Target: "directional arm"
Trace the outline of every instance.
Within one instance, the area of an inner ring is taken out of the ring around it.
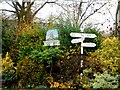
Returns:
[[[70,33],[70,36],[73,37],[82,37],[89,38],[93,38],[98,37],[94,34],[82,33]]]

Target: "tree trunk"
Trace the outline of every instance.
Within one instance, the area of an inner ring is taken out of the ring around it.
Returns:
[[[117,37],[118,25],[118,15],[117,17],[118,13],[118,5],[117,8],[115,18],[115,27],[114,36]]]
[[[118,37],[120,41],[120,1],[118,1],[118,7],[117,5],[116,15],[115,28],[114,36]],[[119,18],[118,19],[118,17],[119,17]]]
[[[18,26],[19,34],[26,32],[27,32],[32,28],[33,18],[34,18],[31,13],[26,13],[22,15],[18,18]]]

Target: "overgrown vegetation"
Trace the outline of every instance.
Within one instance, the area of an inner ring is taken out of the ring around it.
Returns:
[[[87,38],[83,41],[86,42],[91,42],[96,44],[96,47],[90,48],[84,48],[85,53],[86,52],[90,52],[91,50],[91,52],[96,50],[101,47],[102,37],[102,36],[99,31],[100,30],[95,29],[97,28],[90,27],[88,27],[84,29],[84,33],[94,34],[98,37],[92,38]]]
[[[87,68],[86,71],[87,69],[87,75],[85,70],[85,75],[86,75],[89,80],[90,78],[90,83],[93,89],[94,88],[116,88],[120,87],[118,81],[119,83],[119,76],[120,78],[119,74],[120,72],[119,72],[120,56],[119,42],[117,38],[113,37],[109,37],[111,38],[106,38],[103,40],[101,48],[97,50],[94,52],[89,53],[88,57],[87,55],[87,60],[85,64]]]
[[[83,31],[87,33],[92,33],[97,35],[97,37],[93,39],[88,39],[88,38],[83,42],[92,42],[96,43],[97,46],[93,49],[94,48],[86,48],[85,51],[86,52],[82,57],[80,54],[80,44],[71,44],[71,40],[70,33],[73,32],[80,32],[79,28],[71,24],[69,20],[65,20],[67,21],[63,21],[58,25],[57,25],[52,22],[52,26],[48,26],[52,28],[57,27],[59,34],[60,46],[47,47],[43,46],[43,41],[45,41],[46,29],[49,27],[43,27],[41,28],[39,23],[34,24],[32,29],[31,29],[27,32],[23,32],[18,36],[16,36],[17,30],[11,30],[11,32],[4,29],[3,34],[3,46],[2,51],[3,55],[2,66],[3,67],[1,76],[2,75],[4,82],[3,88],[7,88],[7,89],[11,88],[18,89],[18,88],[23,89],[47,88],[55,88],[59,89],[66,88],[73,89],[88,88],[86,89],[95,88],[102,88],[100,89],[109,88],[116,88],[120,87],[118,81],[119,83],[119,75],[120,53],[119,42],[117,38],[113,37],[106,38],[102,38],[101,34],[94,28],[87,28]],[[83,62],[84,67],[80,68],[81,66],[79,61],[84,60],[84,64]],[[81,79],[80,73],[82,73],[83,71],[83,78]],[[110,78],[105,78],[108,77]]]
[[[105,73],[99,75],[95,74],[94,73],[95,79],[90,80],[90,84],[92,88],[101,88],[105,89],[106,88],[110,88],[115,89],[113,88],[118,88],[118,84],[119,86],[118,82],[119,84],[118,79],[119,76],[118,75],[112,76],[110,73],[109,75],[107,71],[103,72]]]
[[[120,55],[119,42],[117,38],[113,37],[109,38],[106,38],[102,43],[102,44],[101,48],[97,50],[93,53],[90,53],[90,57],[89,55],[88,60],[89,63],[85,65],[87,65],[87,67],[92,67],[92,69],[96,72],[101,72],[101,73],[105,71],[105,70],[109,70],[107,71],[111,74],[117,74],[119,73],[118,66],[119,68],[120,59]]]
[[[64,48],[69,49],[69,46],[72,46],[71,42],[72,38],[70,35],[71,32],[80,32],[79,27],[77,27],[73,26],[73,25],[69,19],[65,20],[62,20],[61,18],[60,23],[59,25],[58,23],[59,36],[61,43],[61,47],[66,47]]]

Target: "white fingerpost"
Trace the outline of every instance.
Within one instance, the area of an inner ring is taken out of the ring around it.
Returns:
[[[73,43],[80,43],[81,41],[81,60],[80,65],[81,63],[81,69],[84,69],[83,68],[83,58],[82,60],[83,56],[82,58],[83,52],[83,47],[95,47],[97,45],[94,43],[85,43],[83,42],[85,38],[93,38],[98,37],[94,34],[82,33],[70,33],[70,36],[73,37],[78,37],[78,39],[73,39],[72,38],[71,43],[75,44]],[[80,73],[81,79],[82,80],[83,73],[82,72]],[[82,30],[81,32],[83,32]],[[82,70],[82,71],[83,71],[84,70]]]
[[[81,41],[81,54],[83,54],[83,47],[95,47],[97,45],[94,43],[83,43],[84,39],[87,38],[93,38],[98,37],[94,34],[82,33],[72,33],[71,31],[70,36],[73,37],[78,37],[78,39],[73,39],[72,38],[71,43],[75,44],[73,43],[80,43]]]

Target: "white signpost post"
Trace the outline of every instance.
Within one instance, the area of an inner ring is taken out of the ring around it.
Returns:
[[[87,38],[95,38],[97,36],[95,34],[81,33],[70,33],[70,36],[73,37],[78,37],[78,39],[73,39],[72,38],[71,43],[75,44],[73,43],[80,43],[81,41],[81,54],[83,54],[83,47],[95,47],[97,45],[94,43],[89,42],[91,43],[83,43],[84,39]],[[83,68],[83,60],[81,60],[81,68]],[[81,75],[81,79],[82,81],[82,77],[83,73],[79,74]],[[82,57],[82,56],[81,55],[81,57]]]

